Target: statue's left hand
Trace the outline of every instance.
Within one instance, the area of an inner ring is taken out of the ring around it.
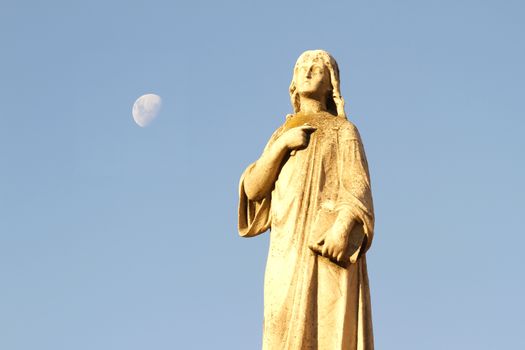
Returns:
[[[352,229],[355,223],[353,220],[346,229],[341,229],[336,226],[332,227],[326,234],[326,236],[314,244],[310,245],[310,249],[319,254],[331,260],[335,261],[339,263],[344,263],[348,257],[346,256],[348,247],[349,233]]]

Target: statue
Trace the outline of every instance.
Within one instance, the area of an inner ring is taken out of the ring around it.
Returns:
[[[295,114],[287,116],[285,123],[274,132],[259,159],[245,170],[240,181],[239,218],[239,232],[242,237],[252,237],[271,229],[270,244],[264,282],[264,311],[263,350],[302,350],[307,349],[336,350],[372,350],[373,343],[370,296],[365,253],[370,246],[373,237],[374,215],[367,161],[358,130],[346,117],[343,99],[340,94],[339,70],[336,62],[330,54],[321,50],[303,52],[295,66],[289,93]]]

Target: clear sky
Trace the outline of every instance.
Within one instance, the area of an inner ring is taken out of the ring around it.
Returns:
[[[244,168],[258,157],[269,136],[291,110],[288,93],[294,62],[303,50],[322,48],[332,53],[341,66],[341,87],[349,117],[361,131],[370,167],[376,213],[376,237],[368,256],[376,347],[380,349],[427,350],[460,349],[525,349],[524,205],[525,187],[525,4],[522,0],[360,1],[39,1],[1,0],[0,11],[0,350],[259,349],[261,344],[263,279],[269,236],[242,240],[237,233],[238,180]],[[164,99],[160,116],[147,129],[136,126],[130,113],[134,100],[144,93],[156,93]]]

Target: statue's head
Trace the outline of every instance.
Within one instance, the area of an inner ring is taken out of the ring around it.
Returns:
[[[293,77],[289,90],[292,105],[295,113],[299,112],[301,107],[301,96],[308,96],[311,98],[324,99],[327,111],[335,115],[346,117],[344,109],[344,101],[340,94],[339,68],[336,61],[329,53],[323,50],[310,50],[303,53],[298,59],[295,65]]]

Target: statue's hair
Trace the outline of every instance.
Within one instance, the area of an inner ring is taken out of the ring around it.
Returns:
[[[300,96],[297,90],[296,85],[297,74],[299,69],[304,63],[307,60],[313,61],[316,60],[321,62],[327,68],[330,73],[330,77],[332,89],[328,94],[326,98],[326,106],[329,112],[335,115],[347,118],[344,108],[344,100],[340,93],[339,69],[336,61],[329,53],[323,50],[309,50],[300,55],[295,65],[292,81],[289,89],[291,101],[295,113],[300,112]]]

